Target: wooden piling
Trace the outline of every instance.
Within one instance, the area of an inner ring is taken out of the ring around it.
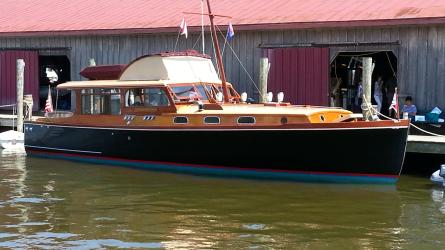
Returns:
[[[363,57],[363,72],[362,76],[363,90],[363,102],[368,102],[368,103],[363,110],[363,116],[367,121],[372,120],[372,113],[368,106],[371,107],[372,104],[371,99],[372,76],[373,67],[372,62],[372,58],[370,57]]]
[[[17,76],[16,74],[17,84],[17,131],[23,133],[23,102],[24,82],[24,73],[25,63],[23,59],[17,59],[16,64]]]
[[[259,92],[260,90],[259,97],[259,102],[262,103],[266,103],[267,101],[267,83],[269,71],[270,65],[269,67],[269,62],[267,57],[261,57],[260,60],[259,80]]]

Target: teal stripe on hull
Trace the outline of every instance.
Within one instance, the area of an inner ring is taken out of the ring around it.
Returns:
[[[52,154],[28,152],[28,155],[40,157],[44,158],[59,159],[103,165],[115,165],[133,168],[143,169],[168,172],[192,174],[196,175],[215,176],[235,178],[263,179],[274,180],[283,180],[305,182],[341,183],[368,184],[393,184],[397,182],[397,178],[373,176],[341,175],[335,174],[329,174],[286,172],[260,171],[256,170],[248,170],[208,167],[198,167],[188,166],[157,163],[137,162],[112,159],[114,160],[87,157]]]

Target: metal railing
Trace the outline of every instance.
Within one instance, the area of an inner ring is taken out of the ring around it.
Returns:
[[[10,104],[6,105],[0,105],[0,108],[12,107],[12,130],[14,130],[15,126],[15,120],[16,114],[17,104]]]

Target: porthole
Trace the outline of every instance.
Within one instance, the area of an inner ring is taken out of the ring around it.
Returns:
[[[174,117],[174,123],[177,124],[187,124],[188,122],[188,118],[184,116],[176,116],[178,117]]]
[[[282,117],[280,121],[282,123],[280,124],[284,124],[283,125],[288,123],[288,121],[287,117]]]
[[[220,118],[216,116],[208,116],[204,118],[204,123],[209,124],[220,124]]]
[[[255,117],[247,116],[241,116],[243,117],[239,117],[237,122],[239,123],[237,124],[255,124],[256,122]]]
[[[325,122],[325,117],[322,115],[320,115],[320,120],[323,122]]]

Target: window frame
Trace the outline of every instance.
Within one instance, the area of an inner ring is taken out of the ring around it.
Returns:
[[[188,84],[175,84],[168,86],[172,94],[172,96],[175,104],[176,103],[190,103],[195,101],[197,100],[192,100],[188,97],[183,97],[179,96],[175,93],[174,88],[181,87],[191,87],[197,95],[199,100],[202,101],[207,102],[209,98],[210,97],[206,96],[206,100],[204,99],[197,87],[200,83],[190,83]],[[203,86],[204,88],[206,87],[204,86]]]
[[[136,110],[145,109],[162,109],[174,107],[174,103],[172,98],[171,97],[171,93],[167,87],[163,86],[143,86],[139,87],[135,87],[123,88],[121,92],[123,96],[124,101],[123,104],[124,108],[129,109],[138,109]],[[169,104],[165,105],[146,105],[145,101],[141,100],[142,105],[129,105],[128,102],[130,95],[127,96],[127,93],[129,93],[129,91],[136,90],[142,90],[141,95],[145,97],[148,93],[145,91],[149,89],[158,89],[164,92],[166,98]]]
[[[189,124],[189,118],[186,116],[174,116],[172,121],[174,125],[185,125]],[[185,118],[186,120],[186,122],[184,123],[177,123],[175,120],[178,118]]]
[[[209,125],[217,125],[221,124],[221,118],[218,116],[205,116],[203,119],[203,123]],[[206,122],[207,117],[208,118],[218,118],[218,123],[210,123]]]
[[[110,88],[104,87],[102,88],[85,88],[79,89],[80,108],[79,113],[82,115],[122,115],[122,92],[120,88]],[[112,113],[112,96],[119,96],[119,113]],[[103,104],[104,96],[109,96],[110,100],[109,107],[109,113],[104,113],[103,108]],[[84,97],[92,98],[90,102],[90,110],[93,111],[88,113],[84,112],[85,106]],[[99,97],[100,112],[95,114],[94,110],[94,106],[96,102],[96,97]],[[110,93],[97,93],[102,90],[109,90]],[[111,93],[112,89],[118,92],[115,93]]]
[[[239,116],[237,119],[237,124],[240,125],[249,125],[256,124],[256,117],[252,116]],[[242,123],[238,122],[243,118],[251,118],[253,119],[253,123]]]

